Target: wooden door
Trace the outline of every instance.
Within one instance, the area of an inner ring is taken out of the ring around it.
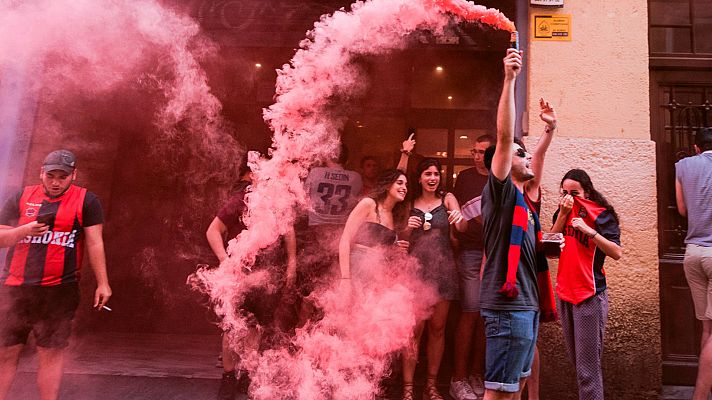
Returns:
[[[693,155],[694,132],[700,127],[712,125],[712,71],[663,69],[651,71],[651,123],[652,136],[657,145],[659,253],[659,270],[663,380],[663,385],[694,385],[697,368],[697,360],[700,349],[699,342],[701,326],[695,318],[689,288],[685,279],[682,264],[687,221],[677,213],[675,199],[675,161]]]

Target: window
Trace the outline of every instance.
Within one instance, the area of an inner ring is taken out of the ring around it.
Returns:
[[[712,54],[712,5],[709,0],[649,0],[649,48],[651,55],[689,55]]]

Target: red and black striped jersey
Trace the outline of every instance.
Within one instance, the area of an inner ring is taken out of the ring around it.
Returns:
[[[0,277],[0,282],[10,286],[51,286],[78,281],[82,262],[83,248],[83,228],[103,223],[103,213],[99,202],[95,195],[83,188],[73,185],[63,194],[56,198],[49,198],[41,185],[27,186],[21,194],[8,202],[0,214],[0,224],[10,224],[13,219],[20,225],[36,220],[38,215],[47,213],[55,215],[47,233],[40,237],[25,237],[9,250],[5,266]]]

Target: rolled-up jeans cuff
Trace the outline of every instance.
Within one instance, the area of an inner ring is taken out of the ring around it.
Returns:
[[[511,393],[515,393],[519,391],[519,383],[513,383],[511,384],[495,382],[485,381],[484,385],[486,389],[498,391]]]

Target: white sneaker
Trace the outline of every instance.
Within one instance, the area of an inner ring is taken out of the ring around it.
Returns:
[[[471,375],[469,378],[469,382],[470,386],[475,394],[479,397],[483,397],[485,393],[485,388],[482,376],[478,375]]]
[[[459,381],[451,381],[450,385],[449,394],[456,400],[477,400],[477,396],[471,387],[465,380],[461,380]]]

